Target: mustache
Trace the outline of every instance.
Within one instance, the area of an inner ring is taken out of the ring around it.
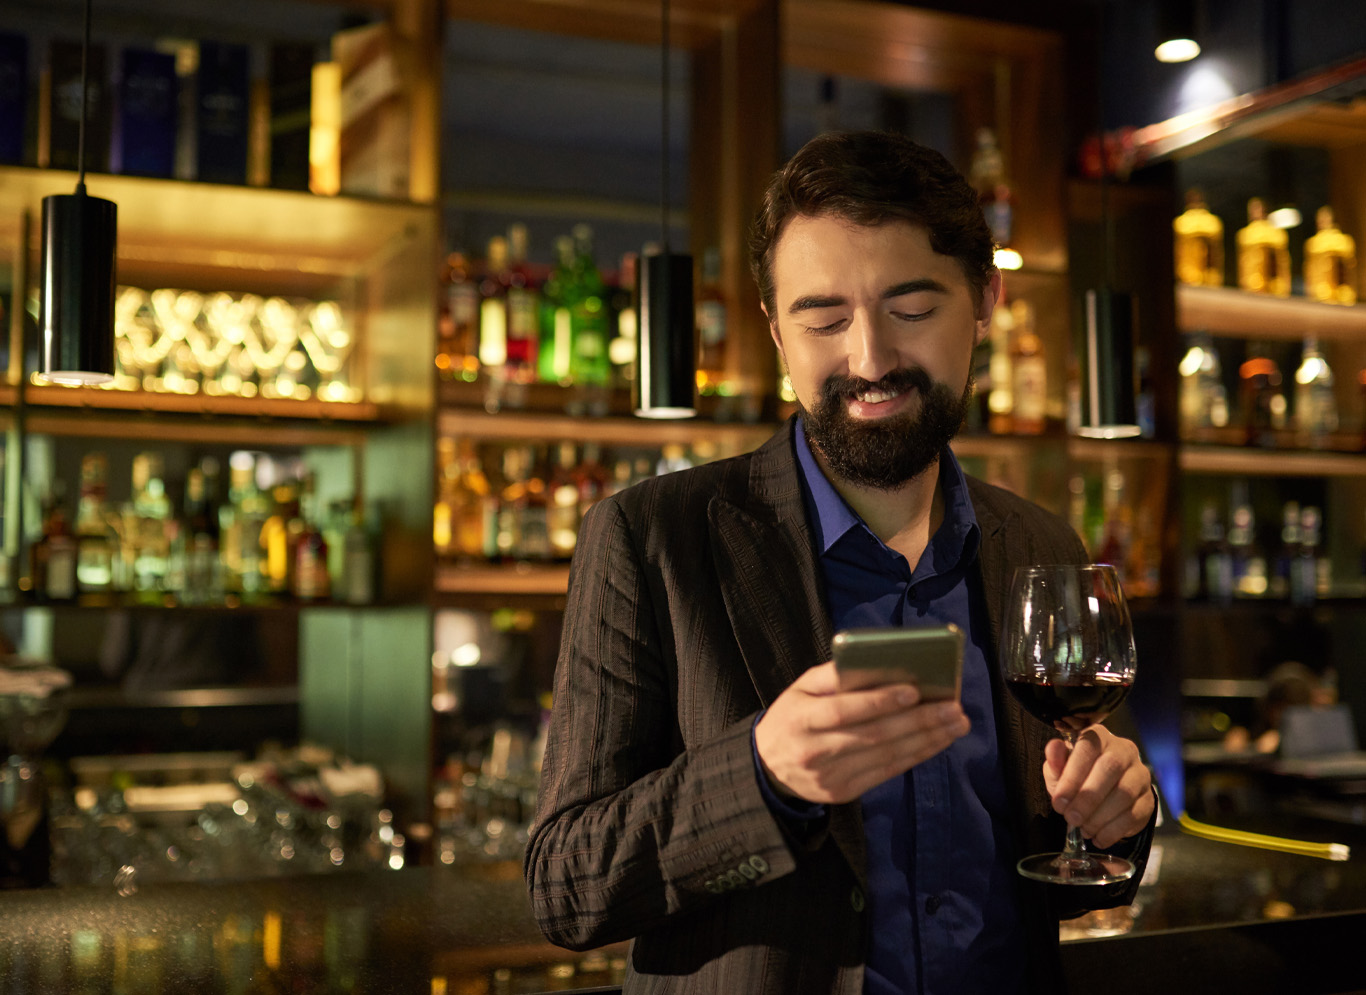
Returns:
[[[822,387],[822,398],[838,400],[851,399],[867,391],[902,393],[914,387],[923,395],[928,394],[935,384],[927,371],[917,366],[893,370],[875,382],[854,375],[834,374],[827,378]]]

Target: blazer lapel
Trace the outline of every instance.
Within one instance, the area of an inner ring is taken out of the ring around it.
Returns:
[[[806,514],[791,436],[794,420],[753,455],[748,490],[744,495],[716,496],[709,505],[712,550],[722,595],[734,634],[754,685],[765,708],[805,670],[829,660],[832,635],[818,560]],[[831,806],[830,832],[859,881],[866,886],[866,858],[859,802]]]

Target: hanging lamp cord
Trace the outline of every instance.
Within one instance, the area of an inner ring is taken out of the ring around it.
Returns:
[[[666,258],[669,253],[669,221],[668,216],[669,184],[670,92],[669,79],[670,23],[669,0],[661,0],[661,83],[662,101],[661,124],[661,188],[660,192],[661,224],[661,251]]]
[[[88,68],[90,41],[92,0],[84,0],[84,11],[83,40],[81,54],[81,112],[78,127],[78,178],[76,193],[83,196],[86,192],[85,182],[86,158],[85,154],[88,89]]]

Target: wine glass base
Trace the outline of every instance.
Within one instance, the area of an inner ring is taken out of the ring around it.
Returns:
[[[1045,853],[1025,857],[1017,863],[1017,870],[1021,875],[1034,880],[1052,883],[1075,885],[1103,885],[1128,880],[1135,873],[1135,866],[1128,860],[1103,854],[1089,854],[1069,855],[1061,853]]]

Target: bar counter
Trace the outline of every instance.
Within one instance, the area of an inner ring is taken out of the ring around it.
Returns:
[[[512,862],[457,868],[425,867],[219,882],[181,882],[114,888],[72,887],[7,892],[0,906],[0,992],[132,992],[231,993],[251,991],[421,993],[510,993],[618,990],[627,952],[626,943],[583,955],[559,950],[543,942],[531,920],[520,868]],[[1336,861],[1221,843],[1186,835],[1169,826],[1158,832],[1158,873],[1141,887],[1136,905],[1090,925],[1119,935],[1066,939],[1062,949],[1072,991],[1134,992],[1341,993],[1366,990],[1366,832],[1359,827],[1298,826],[1301,838],[1352,844],[1350,860]],[[1069,936],[1089,923],[1084,920],[1067,926]]]

